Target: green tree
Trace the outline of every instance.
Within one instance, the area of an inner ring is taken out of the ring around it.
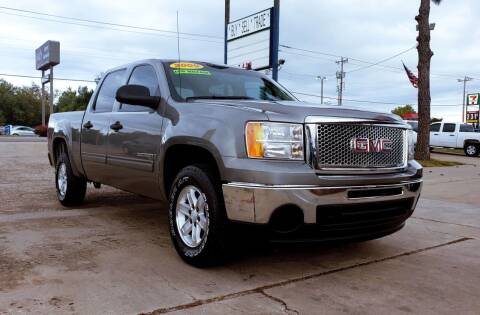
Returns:
[[[412,114],[416,113],[416,112],[412,106],[408,104],[407,105],[401,106],[399,106],[392,110],[391,112],[396,115],[401,116],[405,114]]]
[[[58,112],[73,111],[85,110],[91,97],[94,91],[87,88],[89,87],[83,86],[84,87],[79,87],[77,91],[75,91],[70,87],[65,91],[61,93],[57,103],[56,109]]]
[[[34,84],[30,86],[17,87],[4,80],[0,80],[0,117],[4,124],[35,126],[41,123],[41,103],[40,90],[38,86]]]
[[[419,33],[417,38],[418,44],[417,48],[418,54],[418,109],[419,113],[418,118],[419,123],[418,136],[418,140],[415,152],[415,158],[419,160],[430,160],[429,141],[430,109],[431,98],[430,95],[430,63],[433,53],[430,47],[430,25],[429,21],[430,9],[430,0],[420,0],[419,14],[415,18],[418,24]],[[440,4],[441,0],[432,0],[436,5]]]

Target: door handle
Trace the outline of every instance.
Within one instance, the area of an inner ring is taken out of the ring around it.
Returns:
[[[453,137],[456,135],[452,134],[449,136]]]
[[[114,124],[110,125],[110,128],[115,131],[117,132],[118,131],[123,128],[123,125],[118,121],[117,120]]]
[[[92,125],[91,121],[87,121],[87,122],[83,124],[83,127],[87,129],[89,129],[93,127],[93,123]]]
[[[440,135],[438,133],[434,133],[434,135]]]

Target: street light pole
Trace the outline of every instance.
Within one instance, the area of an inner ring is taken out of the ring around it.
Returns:
[[[462,79],[457,79],[458,82],[463,82],[463,98],[462,105],[463,103],[462,110],[462,122],[465,122],[466,110],[466,85],[467,81],[470,81],[474,79],[466,76]]]
[[[325,103],[324,102],[324,98],[323,96],[324,94],[323,90],[324,92],[324,80],[326,80],[326,77],[324,76],[317,76],[316,79],[321,81],[321,104]]]

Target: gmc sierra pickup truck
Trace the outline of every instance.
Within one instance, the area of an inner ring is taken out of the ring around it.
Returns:
[[[167,202],[170,234],[177,252],[188,263],[199,266],[217,261],[231,244],[228,237],[230,226],[246,223],[268,231],[269,238],[281,240],[338,240],[371,239],[390,234],[402,228],[416,206],[422,186],[422,168],[412,157],[414,148],[410,133],[411,127],[395,115],[346,107],[326,106],[298,101],[289,91],[266,76],[257,72],[203,62],[181,62],[170,60],[143,60],[107,71],[102,78],[85,111],[53,114],[50,118],[48,129],[48,155],[51,165],[55,167],[55,182],[58,199],[65,206],[77,205],[85,199],[87,182],[98,188],[103,184]]]
[[[461,123],[438,122],[430,125],[430,145],[433,147],[442,147],[463,149],[466,156],[474,157],[479,155],[480,151],[480,133],[475,132],[472,125]]]

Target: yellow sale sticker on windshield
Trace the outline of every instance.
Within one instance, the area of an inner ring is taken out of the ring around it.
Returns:
[[[191,70],[196,69],[202,69],[203,67],[204,66],[199,64],[188,62],[178,62],[170,64],[170,67],[174,69],[187,69]]]

